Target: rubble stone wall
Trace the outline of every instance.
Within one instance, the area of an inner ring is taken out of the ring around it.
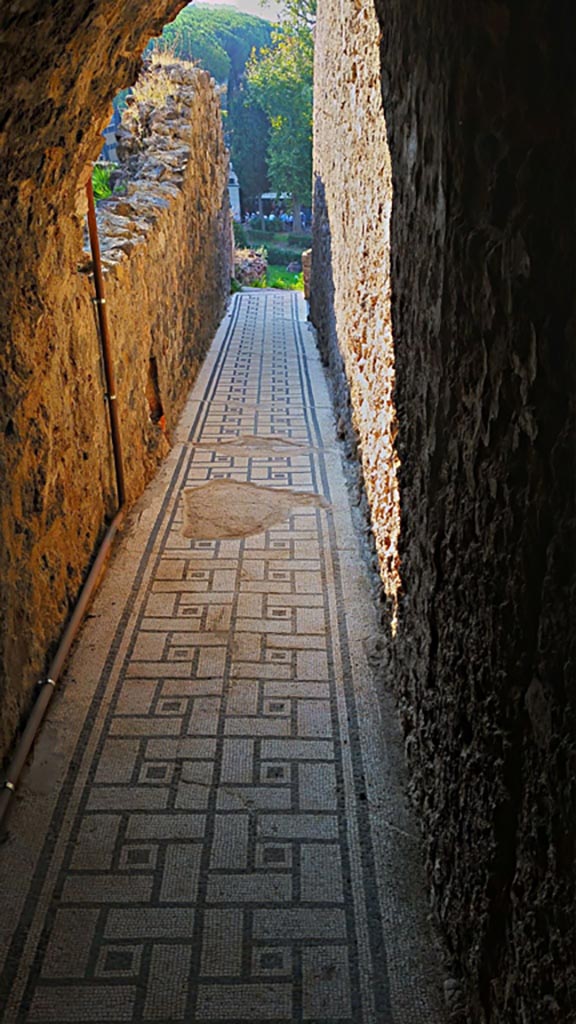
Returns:
[[[0,613],[0,754],[6,754],[28,704],[33,684],[45,669],[117,502],[88,254],[84,250],[85,185],[92,166],[74,159],[55,173],[55,147],[67,151],[61,136],[57,145],[53,133],[74,131],[74,110],[79,97],[72,88],[68,123],[61,112],[34,141],[45,145],[45,159],[28,178],[30,155],[12,151],[16,159],[2,193],[5,284],[0,362],[1,488]],[[135,131],[140,141],[126,145],[124,192],[97,205],[125,462],[129,503],[139,495],[169,447],[171,432],[223,311],[229,290],[231,252],[227,186],[228,160],[223,142],[219,101],[207,73],[177,65],[162,72],[172,78],[166,109],[154,114],[142,104]],[[101,82],[100,118],[90,130],[91,145],[83,153],[95,157],[100,147],[99,128],[109,115],[108,96]],[[112,61],[108,86],[129,83],[115,79]],[[12,139],[9,120],[4,142],[8,150]]]
[[[381,292],[391,291],[401,518],[399,549],[402,586],[396,638],[388,635],[386,680],[398,697],[434,908],[466,992],[469,1021],[496,1024],[536,1024],[576,1019],[575,921],[576,715],[574,682],[576,618],[574,522],[575,416],[574,296],[575,258],[574,64],[569,50],[574,14],[567,0],[465,4],[444,0],[375,0],[380,30],[381,90],[391,162],[390,279],[382,261]],[[367,255],[353,231],[346,182],[364,178],[366,191],[356,216],[382,216],[372,197],[380,195],[386,172],[379,169],[372,138],[352,147],[348,109],[357,103],[357,121],[374,118],[374,104],[358,98],[358,48],[364,52],[363,3],[322,1],[317,78],[327,81],[315,130],[330,139],[330,155],[317,156],[317,217],[312,287],[314,317],[333,365],[347,368],[352,419],[362,444],[361,374],[342,329],[342,281],[349,278],[347,324],[366,317],[366,291],[355,265],[381,261],[381,246],[366,233]]]
[[[311,297],[311,317],[316,326],[323,356],[330,366],[341,412],[341,430],[350,425],[357,448],[370,509],[373,534],[384,592],[394,617],[400,581],[398,562],[399,508],[396,454],[394,448],[396,421],[393,402],[394,356],[390,314],[390,221],[392,197],[391,170],[380,88],[379,27],[371,0],[353,4],[324,0],[315,32],[314,228]]]
[[[208,73],[181,62],[151,66],[142,77],[154,93],[154,80],[160,78],[163,89],[170,89],[164,105],[158,107],[148,99],[133,103],[126,109],[119,132],[120,169],[112,175],[116,194],[97,203],[98,234],[102,253],[111,337],[117,354],[117,391],[122,420],[129,499],[138,495],[150,478],[160,457],[168,450],[169,438],[225,308],[230,286],[232,251],[228,190],[228,155],[223,145],[219,101]]]

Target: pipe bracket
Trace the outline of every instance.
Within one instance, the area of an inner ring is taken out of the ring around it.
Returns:
[[[102,297],[92,297],[91,301],[96,304],[102,305],[106,304],[106,298]]]

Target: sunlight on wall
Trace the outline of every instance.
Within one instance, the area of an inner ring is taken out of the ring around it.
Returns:
[[[392,204],[391,167],[381,95],[379,48],[380,32],[371,0],[343,4],[338,0],[321,0],[316,31],[314,175],[322,182],[331,242],[335,327],[351,394],[353,423],[358,437],[363,472],[383,585],[391,606],[392,628],[396,632],[398,601],[401,585],[399,557],[400,511],[398,480],[399,459],[395,447],[397,428],[394,394],[395,370],[390,308],[390,220]]]

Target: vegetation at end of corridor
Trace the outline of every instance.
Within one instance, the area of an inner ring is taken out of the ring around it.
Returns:
[[[284,267],[293,262],[300,262],[302,253],[304,250],[304,246],[301,250],[285,248],[280,246],[270,245],[265,245],[264,248],[269,263],[280,267]]]
[[[277,247],[287,249],[292,259],[295,253],[300,253],[307,249],[312,247],[312,234],[286,233],[256,230],[252,228],[252,221],[249,225],[245,225],[243,229],[249,245],[253,247],[257,245],[264,245],[267,249],[271,247]]]
[[[273,190],[279,194],[288,193],[292,198],[292,209],[295,226],[300,224],[300,207],[311,203],[312,168],[313,52],[313,30],[316,14],[316,0],[285,0],[285,11],[282,23],[273,33],[271,45],[261,49],[260,53],[253,52],[246,69],[248,104],[263,111],[268,117],[270,132],[267,154],[268,174]]]
[[[225,138],[247,207],[256,210],[259,195],[271,190],[289,195],[295,225],[300,225],[300,208],[311,204],[312,141],[313,30],[316,12],[316,0],[284,0],[282,22],[278,25],[230,8],[189,4],[164,30],[161,37],[149,43],[148,56],[160,55],[165,49],[178,58],[199,64],[227,89],[221,91]]]
[[[166,25],[160,38],[149,43],[148,52],[169,49],[178,58],[198,63],[214,77],[218,83],[239,82],[251,53],[254,48],[258,50],[271,42],[272,25],[264,19],[243,13],[232,8],[195,4],[185,7],[170,24]]]
[[[280,265],[266,264],[266,258],[264,253],[251,250],[235,250],[234,276],[231,280],[231,294],[241,291],[243,287],[260,288],[273,288],[285,290],[303,290],[303,271],[291,271]]]
[[[236,248],[245,249],[250,247],[246,231],[242,224],[238,223],[237,221],[233,221],[233,229],[234,241]]]
[[[303,272],[295,273],[288,271],[282,266],[277,266],[269,263],[266,274],[266,286],[284,290],[297,290],[304,291]]]
[[[312,140],[313,30],[316,13],[316,0],[284,0],[282,22],[278,25],[227,7],[188,4],[166,28],[159,39],[151,41],[145,54],[155,62],[164,54],[195,63],[207,70],[226,89],[220,89],[225,137],[247,209],[258,210],[259,196],[270,191],[291,196],[287,203],[296,225],[300,226],[300,209],[311,204]],[[126,95],[117,97],[117,109],[122,109]],[[248,245],[253,244],[248,234]]]
[[[223,123],[226,143],[231,151],[232,161],[245,197],[257,195],[268,190],[267,154],[269,127],[267,115],[260,109],[246,107],[245,67],[251,55],[270,45],[274,28],[269,21],[229,8],[197,4],[189,5],[165,28],[160,39],[150,41],[146,56],[156,56],[164,51],[172,52],[177,58],[194,62],[210,73],[220,85],[226,84],[226,89],[221,92]]]

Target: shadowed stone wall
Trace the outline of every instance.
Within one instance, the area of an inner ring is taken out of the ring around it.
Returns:
[[[402,590],[396,639],[389,638],[387,680],[398,696],[415,799],[421,812],[424,848],[433,903],[466,993],[470,1020],[495,1024],[565,1022],[576,1016],[575,921],[576,758],[574,473],[576,465],[574,330],[575,210],[573,12],[569,2],[457,4],[375,0],[381,31],[381,82],[394,190],[390,227],[391,281],[381,261],[381,291],[390,290],[395,363],[401,517],[400,556]],[[347,324],[365,317],[365,290],[359,270],[374,250],[374,232],[354,233],[347,191],[360,175],[366,182],[366,209],[386,223],[372,197],[381,193],[383,176],[371,141],[351,147],[348,110],[366,101],[357,94],[358,51],[365,50],[364,5],[325,3],[320,8],[318,79],[324,76],[322,120],[316,119],[316,153],[329,138],[331,153],[318,158],[313,314],[332,364],[347,366],[353,419],[362,441],[358,365],[346,357],[352,343],[341,330],[342,280],[349,280]],[[374,100],[363,115],[374,119]]]
[[[135,78],[139,51],[179,5],[158,3],[151,17],[150,5],[102,3],[33,5],[10,4],[2,13],[2,44],[11,57],[1,62],[0,139],[4,169],[0,195],[0,270],[3,286],[0,359],[0,482],[2,546],[0,550],[0,755],[7,751],[36,680],[45,669],[116,503],[99,346],[83,241],[86,176],[101,147],[100,133],[109,119],[112,94]],[[105,202],[99,211],[105,256],[108,313],[117,372],[129,501],[140,493],[169,444],[169,435],[225,304],[230,275],[230,236],[227,195],[227,158],[222,139],[219,104],[207,75],[198,71],[180,74],[172,69],[179,98],[163,116],[147,124],[145,150],[133,158],[125,196]]]

